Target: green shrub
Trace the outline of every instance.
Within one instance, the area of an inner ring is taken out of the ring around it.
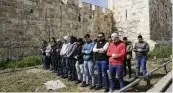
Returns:
[[[148,54],[149,58],[154,58],[156,55],[156,58],[166,58],[170,57],[171,54],[172,56],[172,45],[168,45],[166,46],[161,46],[154,49],[153,51],[149,52],[149,56]]]
[[[26,57],[21,60],[7,62],[5,61],[0,62],[0,69],[13,68],[20,68],[24,67],[35,66],[41,64],[41,57],[39,56],[30,56]]]
[[[17,61],[13,61],[6,63],[7,66],[5,67],[10,68],[16,68],[17,66]]]
[[[19,65],[21,65],[21,67],[26,66],[26,67],[31,66],[33,66],[41,64],[41,58],[38,56],[28,56],[30,57],[25,57],[20,63],[19,61]]]
[[[3,60],[1,61],[0,62],[0,70],[3,69],[7,68],[7,64],[9,63],[4,60]]]

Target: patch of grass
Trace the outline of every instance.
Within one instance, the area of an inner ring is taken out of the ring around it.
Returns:
[[[41,64],[37,69],[42,71],[37,73],[33,73],[29,71],[27,71],[28,69],[23,68],[23,70],[15,72],[8,73],[2,74],[0,76],[0,91],[3,92],[103,92],[104,90],[105,89],[99,90],[90,90],[89,87],[91,86],[89,86],[85,88],[80,87],[80,84],[76,85],[74,81],[68,81],[67,79],[63,79],[60,77],[56,76],[56,73],[51,73],[51,71],[47,70],[43,70]],[[59,80],[64,83],[67,87],[68,88],[64,88],[59,91],[51,90],[47,90],[44,84],[45,83],[51,80]],[[128,90],[128,92],[145,92],[152,87],[147,87],[146,82],[142,80],[143,81],[139,82],[139,85]],[[164,75],[164,71],[162,67],[161,69],[160,69],[154,73],[153,74],[151,78],[151,84],[153,85],[157,83]],[[152,62],[149,60],[148,59],[147,66],[147,71],[151,71],[159,66],[160,65],[156,64],[158,62]],[[167,67],[167,70],[170,71],[172,70],[172,63],[169,63]],[[134,74],[136,69],[135,64],[132,64],[133,75]],[[119,89],[115,90],[118,91],[118,90]],[[97,76],[96,77],[97,79]],[[91,83],[91,80],[90,81]]]
[[[149,52],[148,57],[151,58],[155,58],[153,57],[160,58],[169,58],[170,56],[171,54],[172,56],[172,45],[165,45],[167,46],[162,46],[156,47],[153,51]]]
[[[1,61],[0,64],[0,69],[3,70],[1,69],[14,68],[20,68],[24,67],[35,66],[41,64],[41,58],[38,56],[30,56],[26,57],[20,60],[14,61]]]

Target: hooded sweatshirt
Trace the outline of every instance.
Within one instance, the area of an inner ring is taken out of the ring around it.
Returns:
[[[116,65],[121,65],[123,62],[124,56],[125,58],[126,51],[126,47],[124,43],[125,42],[120,41],[116,43],[112,42],[111,41],[107,51],[107,56],[111,57],[109,59],[109,64]],[[116,54],[116,58],[112,58],[112,54]]]
[[[89,41],[85,43],[82,49],[83,59],[84,61],[88,61],[93,60],[93,51],[92,51],[94,47],[95,44],[93,43],[95,42]]]

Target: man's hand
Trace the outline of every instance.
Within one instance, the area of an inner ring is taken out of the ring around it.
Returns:
[[[75,55],[75,59],[78,59],[77,55],[76,57]]]
[[[100,49],[97,49],[97,52],[100,52]]]
[[[59,52],[59,49],[56,49],[56,52]]]
[[[102,53],[103,48],[99,48],[101,49],[98,49],[98,53]]]
[[[116,54],[113,53],[112,56],[112,58],[116,58]]]
[[[143,50],[141,49],[137,49],[138,52],[141,52]]]
[[[85,53],[87,54],[88,52],[86,49]]]

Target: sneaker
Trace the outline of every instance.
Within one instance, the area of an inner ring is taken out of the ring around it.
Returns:
[[[72,78],[70,77],[69,76],[68,81],[72,81]]]
[[[76,79],[74,78],[71,79],[72,81],[76,81]]]
[[[85,87],[89,85],[90,84],[86,84],[85,82],[82,82],[81,87]]]
[[[138,79],[140,77],[136,76],[135,79]]]
[[[109,92],[109,88],[107,88],[103,91],[105,92]]]
[[[114,92],[114,90],[116,89],[112,88],[111,87],[110,92]]]
[[[65,79],[63,78],[69,78],[66,76],[62,75],[61,78]]]
[[[147,78],[144,78],[144,81],[147,81]]]
[[[124,74],[123,77],[126,77],[126,74]]]
[[[101,87],[97,86],[96,85],[95,90],[99,90],[103,88]]]
[[[61,74],[61,78],[64,78],[66,76],[62,75]]]
[[[52,73],[58,73],[56,71],[52,71]]]
[[[77,84],[81,83],[81,80],[77,80],[75,84]]]
[[[128,78],[129,80],[131,77],[131,75],[129,75]]]
[[[89,88],[91,89],[93,89],[97,86],[94,85],[93,87],[93,85]]]
[[[61,76],[61,74],[59,73],[57,73],[57,76]]]

